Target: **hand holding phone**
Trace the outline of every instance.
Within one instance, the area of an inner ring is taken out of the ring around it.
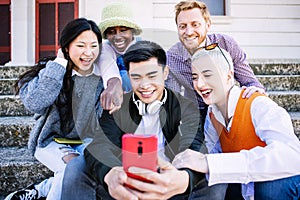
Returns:
[[[133,166],[137,167],[151,170],[156,172],[157,170],[157,142],[158,140],[156,135],[149,135],[149,136],[129,134],[124,134],[122,138],[122,157],[123,167],[128,176],[145,182],[151,182],[151,181],[136,175],[128,172],[128,168]]]

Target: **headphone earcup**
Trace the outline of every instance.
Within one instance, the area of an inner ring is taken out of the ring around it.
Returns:
[[[161,100],[163,101],[156,100],[153,102],[149,104],[146,104],[140,100],[135,100],[135,97],[134,92],[132,97],[133,99],[133,101],[137,107],[138,110],[140,115],[145,115],[146,113],[151,114],[155,114],[166,101],[167,97],[167,93],[165,88],[164,90],[164,94],[165,94],[163,99]]]
[[[160,108],[163,103],[160,101],[156,100],[150,104],[147,105],[147,111],[149,114],[153,114],[157,112]]]

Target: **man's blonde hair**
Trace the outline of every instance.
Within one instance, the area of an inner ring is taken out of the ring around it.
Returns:
[[[194,0],[185,0],[187,1],[182,1],[175,5],[175,21],[177,25],[177,19],[180,12],[183,11],[190,10],[195,8],[199,8],[206,22],[210,21],[210,14],[208,9],[205,3],[200,1]]]

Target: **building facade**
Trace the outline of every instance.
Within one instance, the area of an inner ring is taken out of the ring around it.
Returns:
[[[176,30],[174,6],[180,0],[112,0],[108,1],[102,0],[0,0],[0,24],[1,28],[0,33],[0,65],[31,65],[35,63],[38,58],[47,55],[53,55],[59,47],[58,42],[59,35],[62,28],[71,18],[83,17],[94,20],[98,24],[101,19],[101,11],[103,7],[112,2],[125,2],[131,6],[134,12],[136,21],[140,24],[144,31],[141,37],[144,39],[152,40],[162,45],[166,50],[178,40]],[[271,60],[300,59],[300,0],[204,0],[207,4],[212,14],[212,26],[210,32],[223,33],[233,36],[244,50],[247,54],[249,59],[267,59]]]

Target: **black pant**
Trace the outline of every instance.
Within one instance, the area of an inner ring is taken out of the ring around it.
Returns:
[[[202,130],[204,130],[204,126],[205,120],[207,114],[208,106],[204,106],[206,107],[200,109],[200,121],[201,119]]]
[[[225,197],[225,200],[244,200],[244,199],[241,192],[241,184],[237,183],[230,183],[232,184],[228,184],[228,186]]]

